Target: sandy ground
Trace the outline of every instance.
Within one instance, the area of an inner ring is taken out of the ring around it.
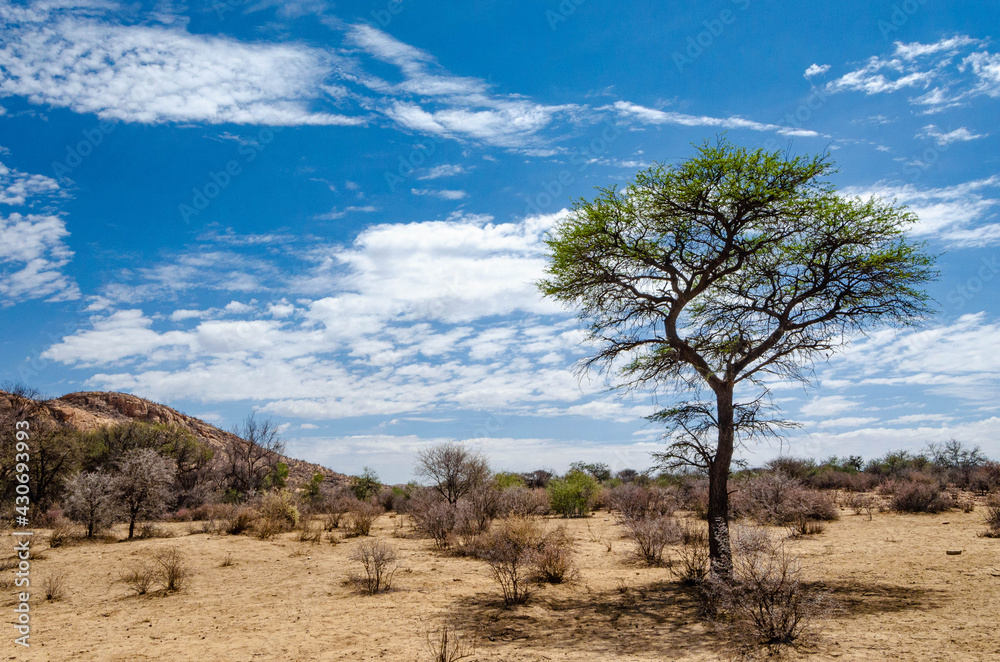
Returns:
[[[3,589],[4,633],[0,658],[46,661],[98,660],[103,662],[197,660],[219,661],[312,660],[430,660],[426,637],[446,626],[479,641],[476,655],[466,659],[483,661],[698,660],[729,659],[714,631],[699,620],[696,596],[671,580],[668,570],[642,567],[631,559],[631,547],[610,515],[601,512],[582,520],[546,519],[546,526],[565,525],[576,543],[581,576],[575,584],[541,587],[528,605],[505,610],[485,564],[436,552],[428,540],[397,536],[395,517],[382,516],[372,533],[391,542],[404,557],[392,593],[364,596],[343,581],[354,564],[347,558],[360,539],[304,544],[292,532],[266,542],[245,536],[189,534],[189,524],[167,524],[175,538],[84,544],[45,550],[31,568],[36,583],[53,573],[65,572],[66,592],[60,601],[47,601],[36,585],[31,604],[33,630],[29,655],[14,645],[12,593]],[[828,591],[840,607],[816,622],[802,644],[784,654],[791,660],[1000,660],[1000,541],[976,537],[983,528],[979,510],[971,514],[911,515],[876,514],[873,521],[846,512],[822,534],[789,543],[802,557],[805,580]],[[181,593],[137,596],[115,578],[135,558],[172,547],[184,553],[194,574]],[[946,556],[945,550],[962,550],[962,555]],[[221,567],[228,554],[235,565]]]

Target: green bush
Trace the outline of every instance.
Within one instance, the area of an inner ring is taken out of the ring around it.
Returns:
[[[547,488],[549,495],[552,511],[565,517],[584,517],[590,512],[595,497],[600,488],[598,481],[593,476],[578,470],[570,470],[565,477],[551,480]]]

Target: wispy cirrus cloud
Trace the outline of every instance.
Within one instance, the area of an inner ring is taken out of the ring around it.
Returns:
[[[618,101],[611,106],[621,117],[634,119],[646,124],[668,124],[684,126],[705,126],[732,129],[746,129],[756,131],[776,132],[781,135],[805,137],[811,137],[820,136],[818,132],[811,130],[758,122],[739,117],[729,117],[723,118],[707,116],[698,116],[670,111],[664,111],[650,108],[624,101]]]
[[[976,96],[1000,97],[1000,54],[987,51],[987,42],[964,35],[958,35],[927,44],[895,42],[893,53],[885,56],[872,56],[864,65],[841,76],[826,85],[831,93],[853,91],[872,95],[906,91],[915,95],[909,101],[927,113],[933,113],[964,104]]]

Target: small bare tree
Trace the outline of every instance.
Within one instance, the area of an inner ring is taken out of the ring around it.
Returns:
[[[463,496],[486,482],[490,475],[490,470],[486,458],[480,453],[469,450],[461,443],[444,443],[419,451],[415,471],[416,475],[432,480],[433,486],[450,504],[454,504]]]
[[[249,494],[265,489],[275,483],[281,458],[285,448],[285,442],[280,438],[277,426],[272,419],[259,419],[252,413],[231,431],[236,438],[232,438],[225,444],[219,478],[223,489],[234,493],[241,498]]]
[[[73,477],[67,484],[67,491],[64,502],[66,516],[73,521],[86,527],[88,538],[112,525],[119,518],[119,509],[115,499],[113,477],[105,473],[97,472],[82,472]]]
[[[174,479],[175,469],[173,462],[163,457],[151,449],[136,449],[125,453],[119,465],[119,471],[114,481],[114,491],[116,500],[123,510],[129,522],[128,539],[134,538],[135,524],[140,517],[152,516],[161,512],[166,505],[170,495],[170,487]]]

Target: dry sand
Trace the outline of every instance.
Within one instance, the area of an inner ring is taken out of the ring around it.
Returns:
[[[578,521],[546,518],[546,526],[564,525],[576,542],[581,576],[575,584],[540,587],[528,605],[505,610],[485,564],[435,551],[430,541],[411,536],[395,537],[396,518],[383,515],[372,532],[395,546],[404,557],[390,594],[363,596],[343,581],[354,564],[347,558],[360,539],[304,544],[292,532],[266,542],[248,536],[189,535],[189,524],[164,524],[176,537],[126,542],[80,544],[45,550],[33,564],[32,645],[28,656],[13,645],[13,602],[5,589],[6,631],[0,658],[47,661],[98,660],[103,662],[198,660],[234,662],[276,660],[428,660],[426,637],[446,626],[479,639],[477,654],[468,660],[518,662],[616,660],[727,660],[720,639],[699,618],[695,594],[672,581],[668,570],[642,567],[631,559],[631,547],[610,515],[602,512]],[[840,609],[815,622],[812,633],[785,655],[791,660],[1000,660],[1000,541],[979,537],[983,519],[978,509],[972,513],[951,512],[938,515],[876,514],[873,521],[846,511],[821,534],[789,543],[802,559],[805,580],[830,591]],[[137,596],[115,579],[131,561],[165,548],[181,549],[194,573],[182,593]],[[61,601],[45,602],[39,582],[55,572],[65,572],[66,593]],[[220,566],[228,554],[236,565]]]

